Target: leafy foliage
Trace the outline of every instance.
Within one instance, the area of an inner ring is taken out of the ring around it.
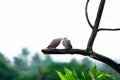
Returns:
[[[63,76],[63,80],[67,79],[66,78],[70,80],[93,80],[95,78],[95,80],[97,80],[96,78],[100,78],[98,80],[114,80],[112,77],[105,73],[106,72],[114,76],[116,80],[119,80],[120,78],[119,74],[110,68],[109,66],[101,64],[97,67],[95,66],[91,68],[91,67],[93,64],[93,62],[88,58],[84,58],[83,60],[79,61],[78,61],[75,59],[73,59],[69,62],[68,63],[64,62],[54,62],[51,57],[51,56],[48,55],[43,57],[46,57],[44,58],[41,57],[39,52],[38,54],[37,52],[32,56],[31,61],[30,63],[29,58],[29,53],[30,53],[27,48],[22,48],[21,51],[20,55],[14,57],[14,62],[13,60],[14,65],[9,63],[11,62],[1,53],[0,54],[0,80],[60,80],[60,77],[57,75],[58,74],[62,76]],[[96,68],[101,68],[101,70],[100,70]],[[57,70],[57,74],[56,74],[56,72]],[[102,71],[106,71],[104,72]],[[91,79],[92,77],[93,79]]]
[[[28,60],[29,50],[28,52],[27,48],[23,48],[22,50],[22,54],[21,52],[20,56],[16,57],[14,57],[14,64],[17,69],[21,71],[23,71],[27,70],[29,66],[28,67],[28,62],[27,58]]]
[[[102,70],[98,70],[96,66],[94,66],[87,72],[81,72],[82,74],[82,78],[78,78],[78,76],[74,70],[72,71],[66,68],[64,68],[65,75],[64,73],[63,75],[60,71],[56,70],[57,73],[61,80],[114,80],[114,78],[110,75],[106,73],[101,71]]]
[[[98,70],[96,66],[93,66],[90,70],[90,74],[95,76],[93,77],[97,80],[107,80],[109,78],[110,79],[111,78],[112,80],[113,77],[107,73],[104,72],[100,70]]]
[[[60,71],[56,70],[57,73],[61,79],[62,80],[79,80],[79,79],[76,72],[74,70],[72,71],[66,68],[64,68],[65,74],[64,76]]]
[[[12,80],[18,76],[19,75],[17,70],[16,70],[12,67],[7,65],[7,64],[2,61],[0,61],[0,80]]]

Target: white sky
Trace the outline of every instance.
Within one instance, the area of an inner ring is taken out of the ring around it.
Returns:
[[[91,30],[87,23],[85,16],[85,11],[84,11],[86,0],[0,0],[0,51],[5,54],[4,55],[10,59],[17,55],[21,52],[21,48],[27,47],[30,51],[32,56],[36,52],[37,52],[41,53],[41,49],[42,49],[46,48],[51,41],[52,39],[60,37],[66,37],[71,40],[71,42],[74,48],[79,48],[86,49],[87,42],[91,33]],[[94,46],[94,51],[114,59],[119,59],[120,55],[120,31],[112,32],[102,31],[104,32],[99,32],[96,38]],[[103,14],[101,24],[100,22],[100,27],[113,28],[120,27],[120,11],[119,9],[120,5],[120,0],[107,0],[106,3]],[[91,22],[94,23],[97,8],[100,0],[91,0],[89,6],[88,11]],[[69,61],[72,57],[76,57],[76,59],[82,59],[80,58],[84,56],[78,55],[52,55],[52,56],[55,60],[62,61],[60,60]],[[63,48],[61,44],[59,48]]]

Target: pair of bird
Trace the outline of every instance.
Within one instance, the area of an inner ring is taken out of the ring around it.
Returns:
[[[53,40],[52,40],[48,47],[46,48],[50,49],[54,49],[60,44],[61,40],[63,45],[65,48],[66,49],[72,49],[72,46],[70,40],[66,38],[58,38]],[[63,40],[63,41],[62,42],[62,40]]]

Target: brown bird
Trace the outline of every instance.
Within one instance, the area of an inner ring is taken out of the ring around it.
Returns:
[[[57,38],[53,40],[52,40],[48,47],[47,48],[51,49],[55,49],[60,43],[62,39],[63,38]]]
[[[66,50],[67,49],[72,49],[72,46],[70,40],[66,38],[63,38],[63,39],[62,43]]]

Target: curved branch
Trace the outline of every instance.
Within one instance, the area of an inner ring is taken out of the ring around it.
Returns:
[[[101,1],[98,8],[96,19],[94,25],[93,30],[89,39],[87,47],[87,50],[92,50],[93,44],[97,34],[99,27],[100,21],[102,16],[103,8],[104,10],[105,0],[101,0]]]
[[[101,28],[97,30],[100,31],[116,31],[120,30],[120,28],[112,29],[105,28]]]
[[[45,54],[79,54],[84,56],[88,56],[92,58],[107,64],[110,66],[119,73],[120,73],[120,65],[111,59],[105,56],[99,54],[95,52],[81,49],[68,49],[70,50],[66,49],[42,49],[42,52]]]
[[[85,8],[85,13],[87,21],[90,27],[93,29],[93,25],[91,23],[89,19],[87,10],[88,6],[89,0],[87,0]]]

